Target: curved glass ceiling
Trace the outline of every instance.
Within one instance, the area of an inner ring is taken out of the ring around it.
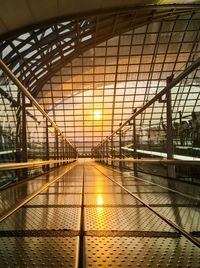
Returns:
[[[131,31],[116,36],[88,50],[62,68],[47,82],[39,93],[37,97],[40,102],[66,134],[69,139],[75,144],[80,153],[87,154],[91,153],[91,148],[95,146],[104,138],[110,135],[119,125],[122,122],[129,118],[135,108],[141,107],[157,93],[165,87],[166,83],[166,78],[172,74],[176,76],[180,73],[196,59],[199,57],[200,48],[199,39],[200,15],[194,14],[185,16],[181,16],[171,19],[165,19],[158,22],[150,23]],[[173,118],[174,122],[180,121],[180,111],[182,117],[190,119],[192,112],[196,112],[200,111],[199,90],[199,70],[197,70],[172,89],[172,96]],[[137,117],[137,127],[138,131],[156,126],[162,125],[166,123],[166,105],[163,101],[156,103],[144,112],[141,116]]]
[[[35,29],[14,39],[2,42],[0,48],[2,58],[45,109],[70,140],[74,143],[81,154],[91,154],[91,148],[97,145],[101,140],[109,135],[125,120],[130,117],[134,109],[142,106],[166,85],[166,78],[172,74],[176,76],[199,57],[200,47],[199,42],[200,14],[198,9],[191,8],[185,9],[157,8],[153,7],[148,9],[96,16],[82,19],[73,20],[53,25],[44,29]],[[180,120],[180,115],[188,120],[193,112],[199,113],[199,71],[198,69],[172,89],[173,122]],[[165,124],[166,118],[165,102],[157,102],[136,119],[138,131],[148,128]]]

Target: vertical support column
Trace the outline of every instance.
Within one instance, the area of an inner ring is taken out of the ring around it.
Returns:
[[[122,132],[123,131],[119,130],[119,158],[122,159]],[[122,162],[119,162],[119,167],[121,170],[122,166]]]
[[[167,159],[173,159],[173,134],[172,117],[171,99],[171,90],[169,89],[166,94],[166,106],[167,114]],[[167,172],[168,177],[175,178],[175,166],[173,165],[168,165]],[[173,75],[172,75],[168,77],[167,78],[167,86],[173,79]]]
[[[137,157],[137,142],[136,127],[136,119],[134,116],[133,123],[133,158],[136,159]],[[134,175],[137,176],[138,176],[137,167],[137,163],[135,163],[133,164],[134,170]],[[136,113],[137,108],[136,110],[135,108],[133,112]]]
[[[72,154],[71,149],[71,148],[69,145],[69,159],[71,163]]]
[[[98,149],[98,162],[100,162],[101,155],[100,152],[100,146]]]
[[[21,156],[21,161],[24,162],[28,162],[27,144],[27,131],[26,114],[26,101],[25,96],[26,95],[22,94],[22,123],[21,140],[22,138],[21,143],[22,147]],[[28,170],[27,169],[23,169],[23,178],[27,178],[28,172]]]
[[[98,150],[97,152],[98,149],[94,147],[94,158],[95,162],[99,160],[97,159],[98,157]]]
[[[99,152],[99,146],[96,150],[97,163],[98,162],[100,161],[99,157],[100,159]]]
[[[67,160],[67,165],[69,162],[68,163],[69,158],[68,145],[66,142],[65,145],[65,156]]]
[[[114,144],[114,138],[112,135],[111,140],[111,157],[112,159],[115,158]],[[111,160],[111,165],[114,166],[114,162],[112,161]]]
[[[98,162],[100,162],[101,155],[100,154],[100,146],[97,151],[98,155]]]
[[[102,162],[105,163],[105,158],[104,160],[105,156],[105,143],[103,143],[102,148],[102,155],[103,159]]]
[[[61,146],[62,150],[62,160],[64,160],[65,154],[65,143],[63,138],[62,137],[62,142]],[[65,164],[63,161],[61,165],[64,166]]]
[[[65,150],[64,145],[64,141],[62,137],[60,144],[60,160],[64,160],[64,148]],[[60,165],[63,166],[64,164],[64,162],[61,162]]]
[[[55,153],[54,151],[55,159],[58,160],[59,160],[59,142],[58,137],[58,133],[55,129],[55,149],[54,147]],[[59,167],[59,163],[58,164],[57,162],[56,167]]]
[[[101,157],[102,159],[102,146],[100,144],[99,151],[99,159],[100,157],[99,161],[102,162]]]
[[[109,152],[109,140],[106,140],[106,163],[108,166],[109,162],[108,164]]]
[[[77,158],[76,157],[76,152],[74,148],[73,149],[73,159]],[[75,160],[74,159],[74,161],[75,161]]]
[[[48,121],[46,118],[46,149],[45,147],[46,151],[46,160],[49,161],[49,136],[48,125]],[[46,165],[46,171],[49,171],[50,167],[49,165]]]

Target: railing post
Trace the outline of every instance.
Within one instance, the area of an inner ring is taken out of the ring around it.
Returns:
[[[136,126],[136,118],[133,118],[133,158],[136,159],[137,157],[137,141]],[[134,175],[137,176],[138,176],[137,167],[137,163],[134,162],[133,166],[134,168]],[[135,113],[137,109],[134,109],[134,113]]]
[[[59,142],[58,137],[58,133],[55,129],[55,137],[54,152],[54,158],[55,160],[59,160]],[[54,166],[59,167],[59,163],[58,163]]]
[[[47,162],[49,159],[49,136],[48,125],[48,121],[46,118],[46,128],[45,126],[46,134],[46,143],[45,141],[46,147],[45,145],[46,153],[45,151],[46,157]],[[50,167],[49,165],[46,165],[46,171],[49,171]]]
[[[22,151],[21,152],[21,162],[28,162],[27,144],[27,131],[26,114],[26,101],[25,96],[22,92],[22,115],[21,138]],[[23,178],[27,178],[28,172],[27,168],[23,169]]]
[[[103,163],[106,161],[104,160],[105,154],[105,142],[102,146],[102,153],[103,159]]]
[[[64,145],[64,141],[62,137],[61,144],[61,159],[64,160],[65,150]],[[61,164],[63,167],[64,163],[64,162],[62,162]]]
[[[166,102],[167,120],[167,159],[173,159],[173,132],[172,119],[172,115],[171,98],[171,89],[168,89],[166,93]],[[175,166],[173,165],[168,165],[167,172],[168,177],[175,178]],[[171,83],[173,79],[173,75],[167,77],[167,86]]]
[[[71,160],[71,147],[69,147],[69,160]]]
[[[120,128],[119,133],[119,159],[122,159],[122,131]],[[122,163],[120,160],[119,165],[120,170],[122,167]]]
[[[106,140],[106,159],[107,157],[106,163],[108,166],[109,162],[108,164],[109,152],[109,142],[110,141]]]
[[[115,157],[114,146],[114,137],[111,137],[111,158],[113,159]],[[114,166],[114,162],[112,161],[111,160],[111,165]]]

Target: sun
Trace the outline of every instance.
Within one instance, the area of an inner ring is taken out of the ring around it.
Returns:
[[[96,110],[93,112],[94,120],[100,120],[102,117],[102,112],[98,110]]]

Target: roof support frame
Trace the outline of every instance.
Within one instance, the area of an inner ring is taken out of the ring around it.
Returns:
[[[162,96],[166,94],[168,90],[172,89],[175,86],[180,82],[187,76],[196,69],[200,66],[200,58],[199,58],[195,61],[187,68],[182,72],[168,84],[167,85],[167,86],[158,93],[149,101],[141,108],[139,109],[129,118],[122,124],[121,124],[119,128],[114,131],[110,136],[98,145],[97,146],[97,147],[103,145],[103,143],[105,143],[107,139],[110,139],[116,134],[125,126],[139,115],[149,107],[156,101],[162,98]]]

